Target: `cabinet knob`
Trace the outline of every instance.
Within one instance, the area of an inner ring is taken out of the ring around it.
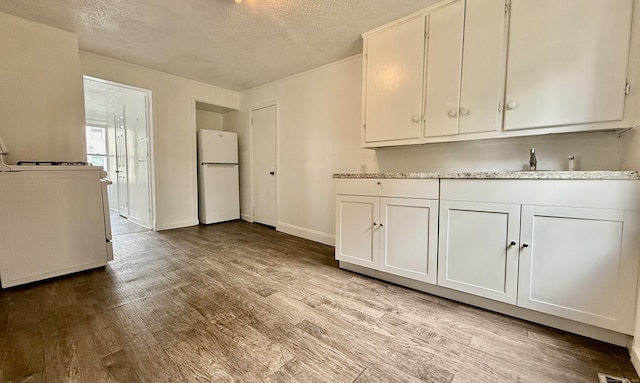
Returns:
[[[512,110],[516,109],[518,105],[517,102],[513,101],[511,101],[507,103],[506,108],[508,110]]]
[[[517,243],[515,241],[511,241],[509,245],[510,246],[515,246]]]
[[[377,224],[376,222],[373,222],[373,225],[374,227],[378,225]]]
[[[383,227],[384,226],[383,223],[380,223],[380,227]]]
[[[529,244],[525,242],[525,243],[522,244],[522,247],[525,248],[529,247]]]
[[[461,107],[460,110],[460,114],[464,116],[468,115],[470,112],[469,108],[465,107]]]
[[[448,116],[453,118],[457,116],[457,110],[452,108],[448,112]]]
[[[375,183],[378,185],[381,185],[381,182],[379,181]]]
[[[412,117],[412,121],[415,123],[419,123],[421,119],[420,116],[416,115],[413,115]]]

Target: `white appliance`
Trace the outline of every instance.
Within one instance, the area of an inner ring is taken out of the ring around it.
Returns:
[[[113,253],[106,187],[110,181],[103,178],[107,175],[101,167],[59,164],[55,165],[6,165],[2,157],[7,154],[6,146],[0,141],[0,285],[5,288],[106,265],[113,257]]]
[[[232,220],[240,219],[239,192],[238,153],[237,133],[202,129],[198,131],[197,136],[198,151],[199,217],[200,223],[207,224]]]

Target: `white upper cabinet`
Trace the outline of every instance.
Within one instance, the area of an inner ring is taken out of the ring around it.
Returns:
[[[364,127],[363,139],[365,143],[386,141],[420,139],[422,135],[422,95],[424,79],[425,36],[426,20],[425,16],[418,16],[368,36],[365,40],[364,89],[363,121]]]
[[[510,30],[509,34],[506,94],[505,130],[512,130],[617,121],[623,120],[625,92],[633,0],[511,0]]]
[[[466,2],[465,15],[463,61],[460,97],[459,122],[458,134],[500,131],[502,120],[502,116],[499,106],[504,93],[504,63],[506,16],[504,0],[474,0]]]
[[[427,83],[425,136],[430,137],[494,131],[499,130],[501,122],[499,107],[503,93],[504,48],[505,22],[506,17],[504,0],[482,0],[466,1],[458,0],[433,12],[429,16]]]
[[[411,16],[364,34],[363,147],[375,147],[613,129],[634,127],[638,123],[625,108],[626,96],[633,5],[636,0],[445,0]],[[630,78],[637,78],[640,69],[631,67]]]
[[[464,8],[464,2],[460,0],[437,10],[429,15],[430,20],[428,36],[428,48],[429,54],[427,64],[426,116],[425,136],[437,136],[457,134],[458,130],[458,117],[460,81],[460,74],[462,55]]]

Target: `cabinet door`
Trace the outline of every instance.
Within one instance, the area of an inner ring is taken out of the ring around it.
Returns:
[[[638,214],[616,210],[536,206],[523,206],[521,241],[530,245],[521,249],[518,305],[562,317],[629,334],[633,334],[633,325],[638,264]]]
[[[462,0],[455,2],[437,10],[429,15],[428,50],[427,69],[425,137],[431,137],[458,134],[458,116],[461,66],[462,56],[464,4]]]
[[[379,221],[379,197],[339,195],[336,198],[336,243],[335,254],[337,260],[371,268],[377,269],[379,262],[379,237],[378,233]]]
[[[632,0],[511,0],[507,86],[505,121],[505,130],[511,130],[623,120],[624,92],[626,80],[632,10]]]
[[[366,39],[365,68],[364,142],[374,142],[420,138],[422,131],[422,99],[425,45],[425,28],[426,20],[424,16],[419,16],[372,35]]]
[[[505,40],[506,17],[504,0],[471,0],[466,2],[465,11],[463,57],[459,116],[459,134],[496,131],[500,129],[502,121],[498,106],[504,94]]]
[[[499,301],[515,304],[517,295],[518,261],[518,238],[520,219],[520,205],[440,200],[440,227],[438,263],[438,285]]]
[[[435,284],[436,280],[437,256],[438,200],[389,198],[381,198],[380,203],[381,210],[380,215],[380,270],[393,274]]]

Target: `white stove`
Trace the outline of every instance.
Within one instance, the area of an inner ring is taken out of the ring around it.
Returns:
[[[4,144],[0,139],[0,217],[0,285],[5,288],[80,271],[105,266],[113,257],[107,190],[108,181],[102,167],[92,166],[83,162],[67,162],[21,161],[14,165],[5,165],[3,157],[8,153]]]

